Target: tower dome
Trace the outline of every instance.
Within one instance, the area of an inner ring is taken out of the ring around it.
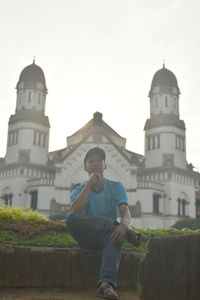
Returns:
[[[46,91],[47,91],[46,82],[43,70],[37,65],[36,66],[35,62],[34,60],[32,64],[28,66],[23,69],[20,75],[19,80],[16,87],[18,90],[19,85],[21,82],[30,83],[42,83]]]
[[[9,164],[19,162],[46,165],[48,158],[49,131],[50,125],[48,117],[45,114],[45,107],[47,90],[45,78],[43,70],[33,62],[31,65],[25,67],[20,74],[16,89],[16,94],[17,94],[15,114],[11,115],[9,120],[8,139],[6,157],[6,163]]]
[[[150,97],[152,93],[152,92],[155,87],[166,88],[177,88],[178,94],[180,94],[180,89],[179,91],[178,83],[176,77],[173,72],[172,72],[166,68],[165,69],[165,65],[163,63],[163,68],[157,71],[154,76],[152,80],[151,87],[149,94]]]
[[[45,105],[47,92],[46,82],[43,70],[37,65],[36,66],[35,61],[34,59],[32,64],[25,67],[22,71],[19,77],[19,79],[16,87],[17,91],[17,96],[16,111],[17,113],[22,112],[23,112],[23,118],[24,116],[24,110],[28,110],[29,111],[31,110],[44,113],[45,109]]]

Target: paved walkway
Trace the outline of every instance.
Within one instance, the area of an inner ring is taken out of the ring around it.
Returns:
[[[35,289],[31,288],[24,289],[18,288],[13,289],[9,288],[3,288],[5,289],[0,289],[0,300],[98,300],[102,298],[97,297],[95,289],[93,290],[81,290],[57,289],[43,289],[39,288]],[[120,300],[139,300],[139,297],[138,297],[136,292],[131,290],[127,290],[123,289],[124,290],[120,290]]]

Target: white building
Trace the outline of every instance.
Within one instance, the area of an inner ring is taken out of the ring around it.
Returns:
[[[127,191],[131,213],[133,217],[132,224],[139,226],[146,226],[167,228],[183,216],[196,217],[195,194],[196,175],[186,160],[185,125],[183,120],[179,119],[179,98],[180,92],[175,75],[164,67],[156,72],[153,78],[149,94],[150,102],[150,115],[145,124],[145,156],[126,150],[126,139],[122,137],[109,126],[102,118],[102,114],[98,112],[94,113],[93,118],[80,129],[71,136],[67,137],[67,144],[66,148],[53,152],[48,152],[49,134],[50,126],[48,116],[45,115],[45,106],[47,91],[44,73],[40,67],[34,63],[29,66],[25,67],[21,73],[17,86],[17,97],[15,114],[10,116],[9,122],[7,148],[5,158],[0,158],[0,204],[30,207],[46,215],[57,214],[66,210],[69,206],[70,191],[75,184],[80,183],[88,177],[83,168],[83,161],[86,151],[92,147],[99,146],[105,150],[107,167],[105,177],[120,181],[125,185]]]

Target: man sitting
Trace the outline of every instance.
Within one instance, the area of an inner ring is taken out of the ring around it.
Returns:
[[[86,154],[84,161],[84,169],[89,175],[89,179],[73,190],[71,194],[71,211],[66,220],[67,225],[72,235],[78,243],[80,247],[91,250],[102,250],[102,259],[98,284],[98,295],[103,298],[108,299],[119,299],[119,296],[115,289],[116,288],[118,272],[120,261],[121,246],[125,238],[130,242],[138,246],[140,241],[140,233],[133,231],[128,227],[130,223],[131,219],[126,192],[122,183],[114,181],[104,178],[103,174],[106,167],[105,160],[106,156],[104,150],[96,147],[89,150]],[[117,222],[117,208],[118,206],[120,217],[120,223]]]

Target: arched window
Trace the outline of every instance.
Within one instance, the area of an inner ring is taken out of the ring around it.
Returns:
[[[176,110],[177,106],[177,100],[175,95],[174,97],[174,107]]]
[[[185,193],[183,192],[181,193],[180,194],[180,195],[177,201],[178,203],[178,215],[181,216],[186,216],[187,214],[187,206],[188,202],[187,201],[187,197]]]
[[[137,201],[134,207],[134,212],[133,217],[136,218],[141,218],[142,210],[142,206],[140,201]]]
[[[165,107],[168,107],[168,98],[169,97],[165,96]]]
[[[30,193],[29,193],[31,197],[31,199],[30,208],[34,210],[37,210],[38,206],[38,191],[30,191]]]
[[[34,131],[34,135],[33,144],[36,145],[36,131]]]
[[[40,135],[40,146],[43,146],[44,144],[44,134],[42,132]]]
[[[147,150],[150,150],[150,137],[147,137]]]
[[[157,138],[157,148],[160,148],[160,135],[158,135]]]
[[[152,149],[155,149],[155,137],[152,138],[153,146],[152,144]]]
[[[29,91],[28,94],[28,103],[32,102],[31,101],[31,91]]]
[[[161,196],[159,195],[161,194],[155,194],[157,193],[153,194],[153,213],[159,214],[160,210],[159,212],[160,209],[159,208],[160,205],[159,204],[160,201],[159,200]]]
[[[19,104],[21,104],[22,96],[22,92],[20,91],[18,96],[18,100]]]
[[[155,97],[155,108],[159,107],[158,106],[158,99],[159,98]]]
[[[53,197],[50,204],[50,210],[53,211],[56,209],[56,201]]]
[[[47,144],[47,134],[44,134],[43,145],[44,148]]]
[[[2,197],[1,197],[5,205],[13,206],[12,205],[12,203],[13,195],[10,188],[8,187],[4,189]]]

